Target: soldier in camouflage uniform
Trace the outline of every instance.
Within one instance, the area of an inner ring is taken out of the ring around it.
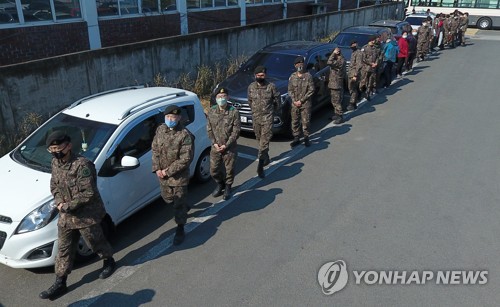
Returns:
[[[430,35],[429,28],[431,28],[428,23],[427,19],[422,20],[422,26],[419,27],[417,33],[418,31],[417,48],[417,62],[424,60],[429,48]]]
[[[274,110],[278,109],[280,101],[280,94],[274,83],[269,82],[265,79],[266,75],[266,68],[263,66],[259,66],[254,69],[255,81],[249,85],[247,95],[249,104],[251,108],[252,112],[253,127],[259,146],[257,175],[263,179],[265,175],[263,167],[270,163],[269,153],[269,143],[272,136],[272,130]]]
[[[192,137],[189,131],[184,128],[181,122],[181,110],[178,106],[172,105],[166,108],[164,112],[165,118],[165,124],[161,124],[157,129],[152,144],[152,171],[156,173],[160,183],[161,193],[163,200],[168,204],[173,206],[175,219],[177,226],[173,244],[178,245],[182,243],[185,237],[184,226],[187,221],[187,214],[188,210],[187,199],[187,188],[189,181],[189,167],[193,159],[194,146]]]
[[[467,30],[469,21],[469,17],[468,19],[469,14],[466,12],[462,14],[459,20],[460,22],[460,42],[461,46],[465,46],[465,34]]]
[[[371,36],[368,43],[362,49],[362,75],[360,83],[360,87],[365,93],[367,101],[371,99],[370,95],[374,93],[374,91],[376,84],[377,68],[378,70],[379,63],[381,56],[381,50],[374,44],[377,40],[377,36]]]
[[[358,100],[359,90],[359,85],[361,77],[361,73],[363,65],[362,61],[363,59],[363,54],[361,50],[358,50],[356,41],[352,41],[350,46],[352,51],[351,60],[348,73],[348,87],[350,94],[350,101],[347,110],[351,111],[356,109]]]
[[[458,13],[457,13],[453,15],[453,17],[450,22],[451,41],[450,42],[451,48],[455,48],[456,47],[457,37],[459,30],[460,22],[459,18]]]
[[[297,71],[290,76],[288,86],[288,92],[292,102],[291,113],[291,119],[292,133],[294,138],[290,145],[292,148],[300,144],[300,134],[303,133],[304,139],[304,144],[306,147],[310,147],[309,131],[311,112],[311,98],[315,90],[312,76],[309,72],[305,71],[304,64],[304,58],[300,56],[295,59],[294,64]],[[300,122],[302,125],[302,132],[300,128]]]
[[[43,299],[54,299],[66,293],[67,289],[66,283],[67,277],[71,272],[80,235],[91,249],[104,259],[104,265],[99,277],[103,279],[109,277],[115,269],[115,264],[112,247],[104,236],[101,223],[106,214],[103,202],[97,187],[95,165],[84,157],[73,153],[70,136],[61,131],[55,131],[48,136],[46,143],[49,152],[53,155],[52,164],[52,174],[50,184],[51,192],[54,198],[54,206],[59,211],[58,230],[58,251],[55,263],[56,282],[50,288],[39,295]]]
[[[345,59],[341,53],[340,48],[336,47],[329,57],[327,63],[330,67],[330,73],[329,77],[328,86],[330,88],[331,98],[331,102],[333,106],[334,110],[334,114],[332,118],[331,118],[334,122],[334,124],[340,124],[344,122],[343,116],[342,103],[344,84],[344,78],[346,74],[346,63]]]
[[[217,197],[223,194],[223,199],[226,200],[230,198],[231,194],[231,188],[234,181],[234,170],[237,153],[236,148],[241,126],[239,112],[233,106],[228,106],[227,102],[229,97],[227,88],[218,88],[216,95],[216,101],[217,105],[212,106],[208,112],[207,119],[207,132],[212,144],[210,155],[210,171],[212,178],[217,182],[217,188],[213,191],[212,196]]]

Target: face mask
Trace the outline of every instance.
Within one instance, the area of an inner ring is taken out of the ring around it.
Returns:
[[[256,81],[261,84],[265,82],[265,78],[255,78]]]
[[[57,152],[52,152],[53,157],[59,160],[60,160],[65,157],[66,154],[61,151]]]
[[[423,26],[426,27],[427,27],[427,23],[423,23]]]
[[[304,67],[301,65],[300,65],[296,68],[297,72],[303,72],[304,71]]]
[[[405,39],[407,38],[407,35],[405,35],[401,36]]]
[[[417,35],[417,32],[412,32],[412,35],[415,36]]]
[[[227,103],[227,99],[225,98],[216,98],[216,103],[220,106],[225,106]]]
[[[177,125],[177,121],[173,120],[175,121],[170,121],[172,120],[165,119],[165,124],[168,126],[166,127],[173,128]]]
[[[354,51],[358,50],[357,49],[357,46],[351,46],[351,50]]]

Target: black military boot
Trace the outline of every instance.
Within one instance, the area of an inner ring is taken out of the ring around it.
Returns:
[[[180,245],[184,240],[185,239],[184,224],[178,224],[177,226],[175,235],[173,241],[173,245]]]
[[[309,147],[311,144],[308,136],[305,136],[304,139],[304,145],[307,147]]]
[[[300,139],[297,135],[297,137],[294,137],[293,141],[290,144],[290,145],[292,148],[300,144]]]
[[[335,124],[340,124],[344,123],[344,120],[342,115],[336,115],[336,117],[333,122]]]
[[[111,257],[103,260],[103,267],[101,272],[99,276],[100,279],[105,279],[112,275],[113,271],[114,272],[116,265],[115,260]]]
[[[260,178],[265,178],[264,167],[264,161],[263,159],[259,159],[257,170],[257,173]]]
[[[224,192],[223,196],[223,200],[227,200],[230,199],[231,195],[231,184],[227,184],[226,183]]]
[[[65,294],[68,290],[66,284],[67,276],[59,277],[57,275],[55,283],[47,290],[40,293],[39,296],[42,299],[48,299],[53,300]]]
[[[217,183],[217,186],[212,193],[212,196],[215,197],[221,196],[223,193],[224,187],[224,183]]]

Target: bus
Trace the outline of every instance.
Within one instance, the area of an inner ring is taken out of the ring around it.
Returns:
[[[480,29],[490,29],[494,26],[500,26],[500,0],[406,0],[407,4],[406,7],[407,13],[411,13],[414,9],[417,12],[426,12],[429,8],[432,13],[439,14],[439,13],[450,14],[457,10],[464,13],[469,12],[469,25],[474,26]]]

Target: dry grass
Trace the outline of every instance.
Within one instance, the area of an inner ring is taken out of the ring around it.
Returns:
[[[235,72],[248,57],[244,56],[239,56],[239,57],[231,59],[224,63],[218,62],[211,66],[203,65],[197,68],[196,76],[194,77],[189,73],[180,75],[176,80],[168,80],[165,76],[160,73],[155,75],[152,84],[154,86],[164,86],[180,88],[194,92],[198,95],[205,110],[207,110],[210,106],[210,96],[213,90],[217,85]]]

